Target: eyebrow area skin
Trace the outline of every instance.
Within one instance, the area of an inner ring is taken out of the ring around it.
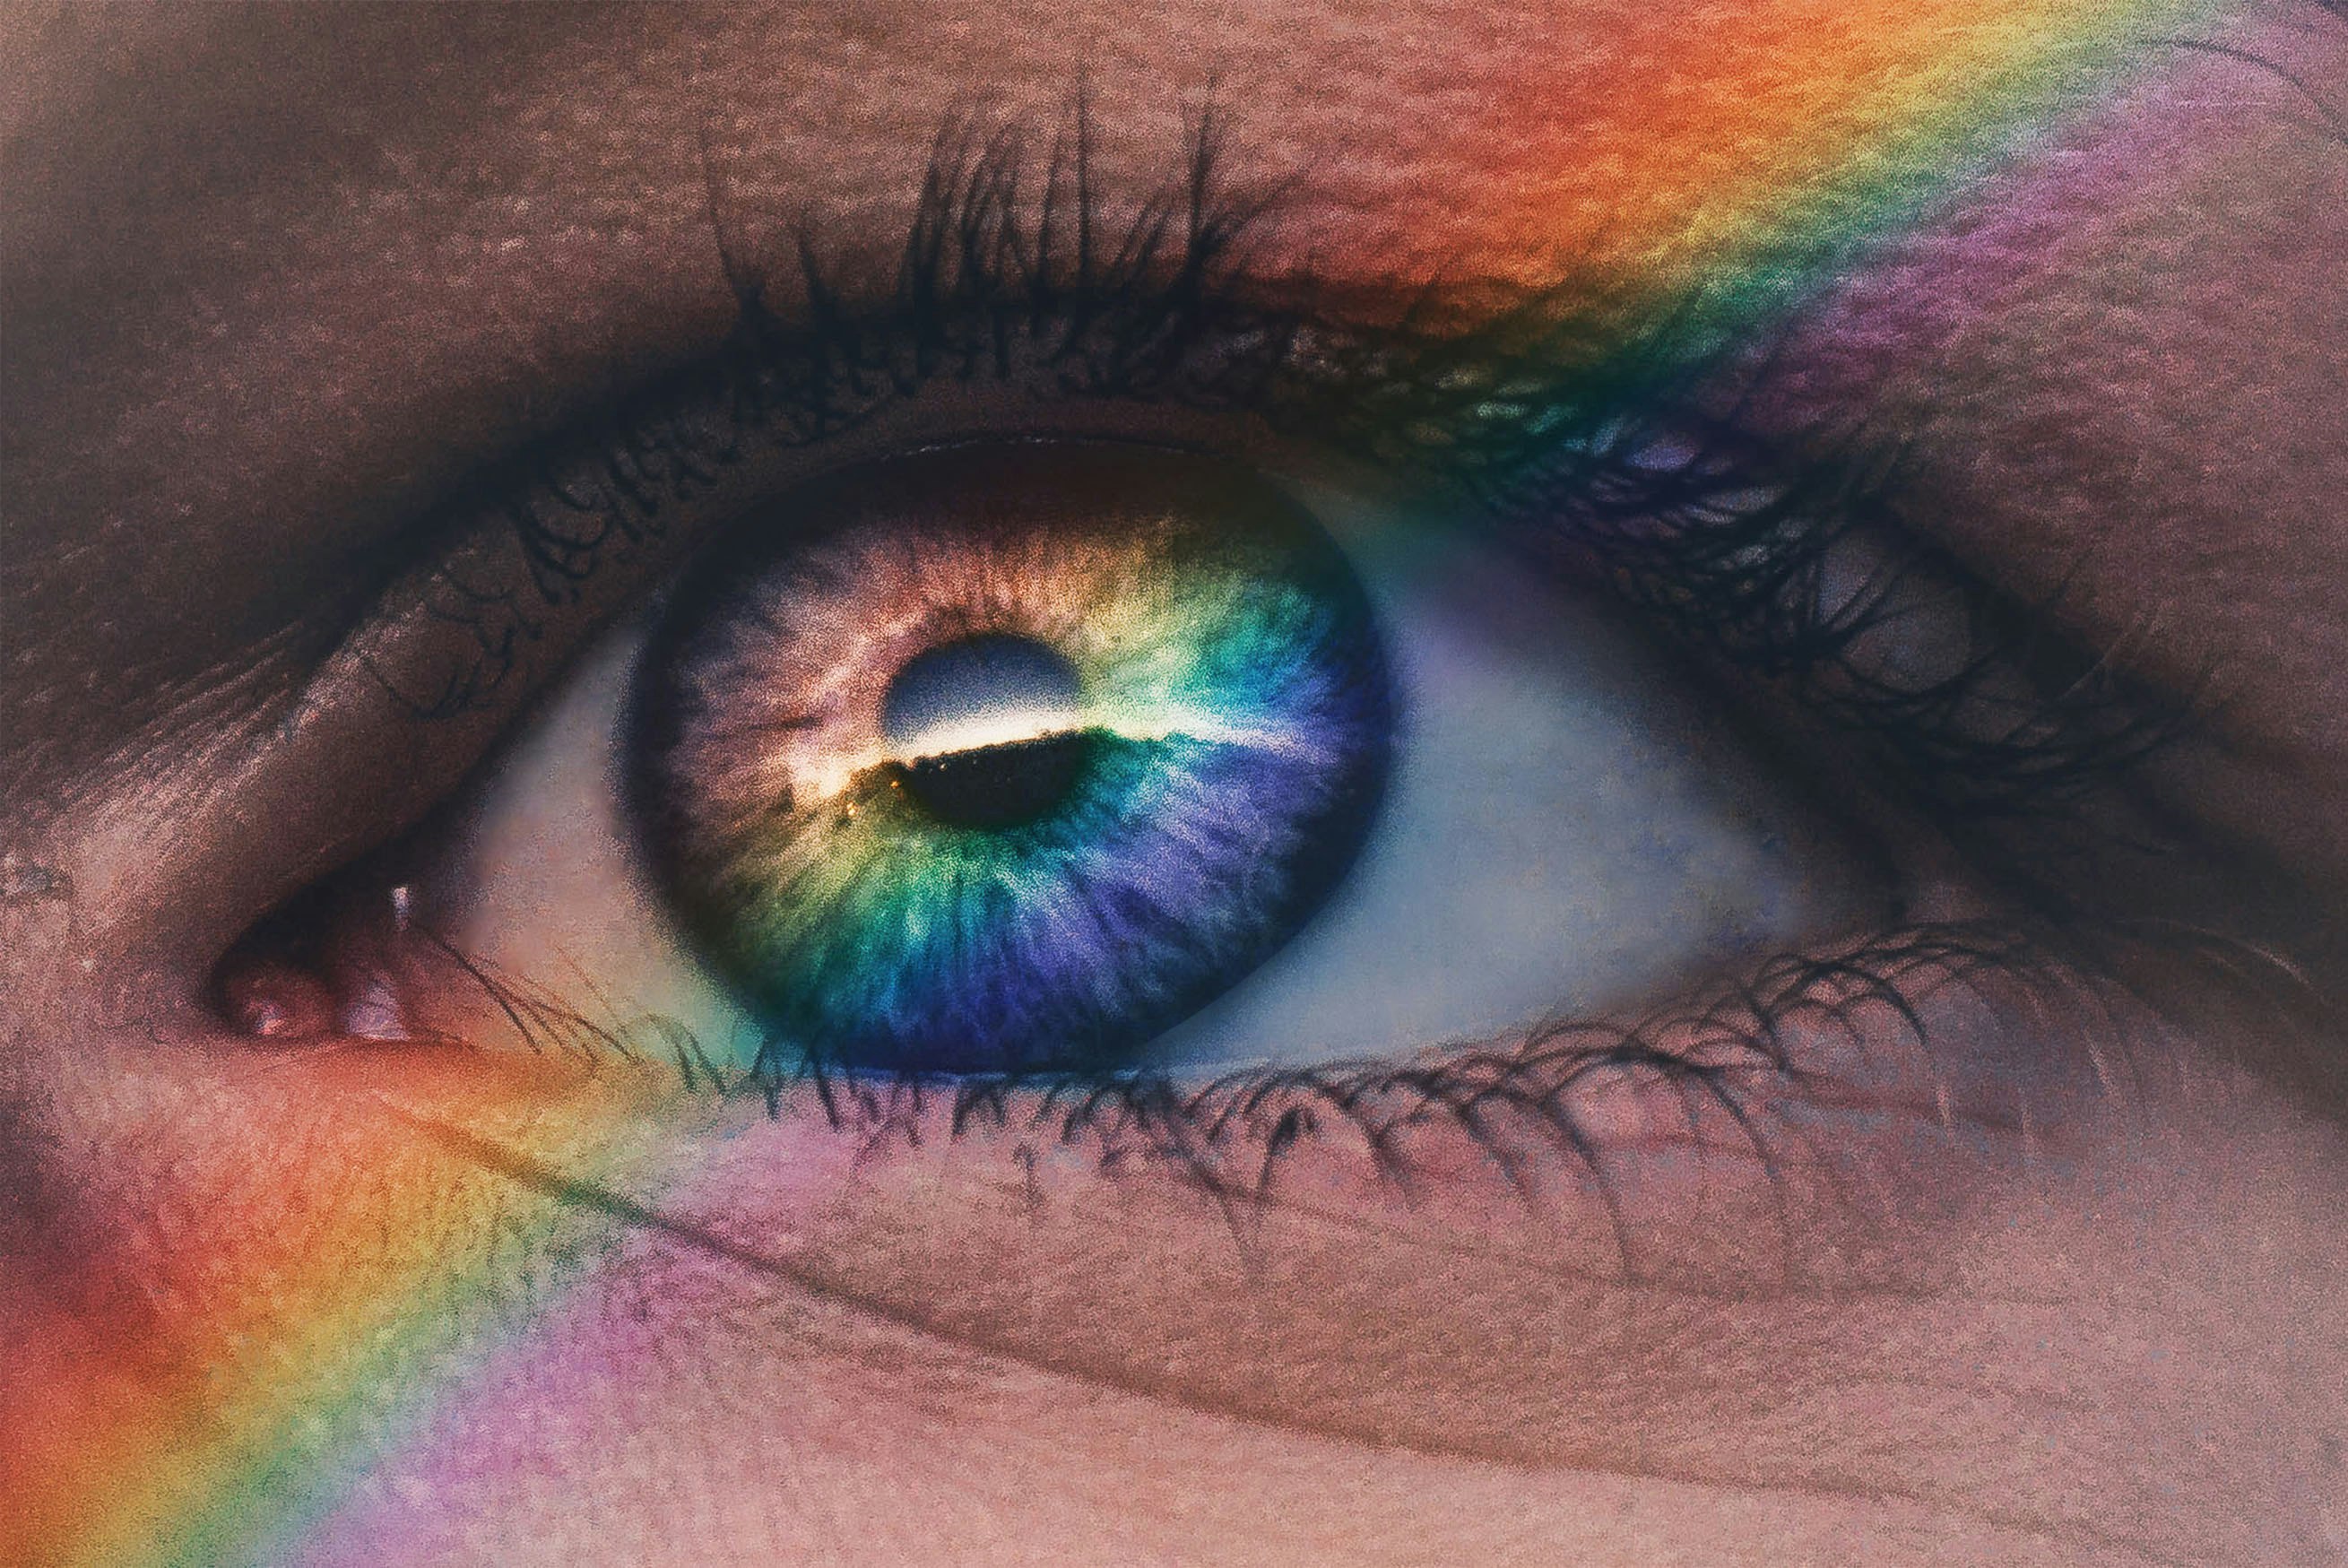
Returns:
[[[1527,1249],[1464,1195],[1444,1225],[1352,1202],[1285,1212],[1249,1252],[1195,1199],[1095,1190],[1040,1220],[973,1154],[873,1166],[804,1123],[714,1129],[604,1080],[394,1050],[256,1060],[199,1017],[204,968],[254,912],[214,862],[257,807],[225,789],[249,717],[297,692],[412,521],[484,462],[715,346],[739,311],[713,231],[713,170],[736,255],[778,253],[806,213],[845,247],[894,242],[947,109],[1052,125],[1083,81],[1105,189],[1157,186],[1189,103],[1231,105],[1245,176],[1303,188],[1266,243],[1337,291],[1385,297],[1433,273],[1521,287],[1582,265],[1673,285],[1753,267],[1820,204],[1891,215],[1799,308],[1752,399],[1789,433],[1869,421],[1902,429],[1935,538],[2025,599],[2063,584],[2066,629],[2154,681],[2220,684],[2222,723],[2159,781],[2172,808],[2323,890],[2348,885],[2348,400],[2337,367],[2348,333],[2348,26],[2317,5],[2147,6],[2090,40],[2025,5],[1727,5],[1694,29],[1649,6],[1416,4],[884,6],[820,16],[695,7],[15,9],[0,28],[8,213],[0,242],[0,1353],[21,1376],[1,1402],[0,1557],[201,1561],[205,1542],[273,1538],[318,1561],[1610,1562],[2324,1563],[2348,1543],[2348,1162],[2333,1108],[2240,1069],[2261,1022],[2215,1009],[2155,1081],[2076,1140],[2012,1139],[2014,1173],[1850,1243],[1921,1258],[1913,1292],[1753,1286],[1731,1238],[1696,1247],[1730,1284],[1609,1280],[1571,1244]],[[705,1175],[706,1247],[586,1213],[567,1234],[618,1253],[604,1294],[561,1302],[469,1378],[475,1443],[405,1451],[339,1515],[266,1465],[217,1481],[220,1394],[295,1385],[307,1336],[376,1330],[372,1293],[483,1243],[471,1214],[535,1215],[589,1162],[573,1124]],[[371,832],[350,792],[311,787],[263,823],[282,883],[345,860]],[[298,1497],[323,1517],[234,1533]]]

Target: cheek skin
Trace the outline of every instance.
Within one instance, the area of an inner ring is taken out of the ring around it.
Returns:
[[[1558,1181],[1529,1201],[1451,1141],[1426,1140],[1427,1202],[1382,1183],[1337,1144],[1285,1165],[1262,1202],[1219,1205],[1148,1162],[1104,1176],[1097,1146],[1056,1149],[1007,1130],[843,1137],[798,1103],[781,1115],[683,1105],[637,1074],[360,1049],[208,1062],[191,1041],[179,1067],[117,1058],[100,1101],[59,1088],[46,1130],[70,1143],[94,1117],[122,1152],[71,1194],[69,1300],[104,1332],[82,1336],[87,1408],[9,1429],[72,1434],[80,1452],[50,1454],[51,1517],[82,1507],[126,1530],[196,1516],[227,1531],[258,1504],[217,1467],[223,1422],[284,1506],[339,1451],[360,1474],[304,1546],[323,1562],[608,1560],[612,1542],[705,1529],[705,1560],[772,1560],[768,1540],[846,1561],[1032,1560],[1038,1540],[1204,1541],[1206,1561],[1282,1543],[1291,1559],[1412,1561],[1433,1538],[1580,1543],[1603,1563],[1656,1538],[1717,1545],[1728,1522],[1802,1538],[1929,1543],[1990,1543],[1971,1562],[2128,1560],[2132,1551],[2210,1561],[2308,1562],[2309,1504],[2343,1415],[2326,1368],[2348,1368],[2341,1293],[2305,1284],[2333,1271],[2340,1150],[2248,1087],[2206,1075],[2130,1073],[2145,1091],[2085,1121],[1956,1116],[1957,1137],[1892,1137],[1882,1116],[1818,1112],[1771,1183],[1741,1161],[1652,1163],[1674,1149],[1618,1114],[1613,1191],[1647,1250],[1627,1269],[1585,1186]],[[211,1456],[119,1475],[77,1468],[109,1432],[145,1454]],[[1404,1497],[1418,1522],[1398,1536],[1374,1527]],[[296,1463],[285,1444],[332,1439]]]
[[[1646,1410],[1623,1409],[1615,1449],[1583,1460],[1502,1462],[1347,1441],[1268,1420],[1240,1418],[900,1330],[654,1245],[632,1255],[633,1274],[485,1384],[482,1408],[450,1413],[466,1439],[401,1457],[320,1533],[321,1561],[548,1561],[616,1546],[622,1558],[680,1527],[710,1561],[801,1558],[853,1563],[1183,1560],[1189,1562],[1654,1561],[1662,1549],[1704,1563],[1828,1560],[2013,1563],[2320,1562],[2302,1511],[2335,1474],[2312,1439],[2278,1446],[2266,1424],[2277,1411],[2336,1430],[2337,1409],[2307,1408],[2304,1367],[2227,1319],[2245,1275],[2168,1277],[2159,1315],[2108,1286],[2117,1258],[2108,1238],[2017,1212],[1965,1257],[1970,1291],[1858,1315],[1818,1339],[1838,1370],[1771,1422],[1736,1420],[1708,1464],[1643,1449]],[[1811,1481],[1720,1473],[1754,1455],[1847,1439],[1871,1450],[1875,1473]],[[1289,1347],[1298,1380],[1337,1378],[1421,1323],[1373,1315],[1340,1347]],[[1688,1362],[1716,1373],[1711,1333],[1738,1315],[1659,1295],[1636,1306],[1680,1333]],[[1262,1312],[1257,1339],[1287,1336],[1302,1282],[1256,1278],[1237,1297]],[[1247,1351],[1248,1339],[1203,1331],[1161,1352],[1176,1367]],[[1086,1284],[1097,1315],[1147,1302],[1117,1271],[1092,1266]],[[1437,1254],[1420,1261],[1437,1287],[1463,1294],[1491,1283]],[[1647,1398],[1668,1406],[1689,1398],[1679,1374],[1648,1366]],[[1806,1356],[1798,1315],[1779,1319],[1797,1382]],[[1519,1396],[1534,1420],[1554,1396],[1534,1383]],[[906,1283],[966,1289],[970,1274]],[[1390,1402],[1425,1395],[1398,1373]],[[2241,1260],[2222,1243],[2210,1261],[2228,1272]]]

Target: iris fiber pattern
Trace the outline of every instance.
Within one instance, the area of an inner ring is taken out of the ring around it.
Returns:
[[[1323,903],[1361,848],[1384,781],[1393,719],[1387,676],[1368,603],[1337,548],[1302,511],[1259,482],[1214,464],[1157,450],[1070,444],[934,452],[842,478],[695,575],[647,649],[630,728],[631,789],[654,872],[695,938],[756,1008],[776,1054],[917,1071],[1019,1070],[1121,1060],[1255,968]],[[1007,639],[1039,645],[1075,672],[1074,703],[993,702],[893,740],[884,717],[898,673],[936,649]],[[1066,790],[1018,820],[956,820],[923,797],[922,770],[1004,765],[1042,744],[1076,753]]]

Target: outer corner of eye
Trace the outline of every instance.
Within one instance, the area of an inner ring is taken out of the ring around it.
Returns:
[[[592,655],[489,772],[414,892],[472,987],[492,976],[619,1030],[649,1018],[714,1062],[957,1074],[1189,1067],[1365,1057],[1496,1033],[1660,990],[1736,954],[1845,923],[1880,894],[1872,865],[1806,811],[1605,612],[1457,528],[1337,497],[1308,498],[1225,463],[1128,444],[1023,442],[939,449],[843,470],[775,499],[724,535],[663,599]],[[305,1027],[336,1006],[380,1025],[364,985],[342,982],[337,1001],[299,989],[233,1001],[258,1029]]]

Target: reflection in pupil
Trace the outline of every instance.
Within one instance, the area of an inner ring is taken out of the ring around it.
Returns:
[[[911,758],[1028,738],[1077,727],[1080,683],[1068,659],[1040,642],[1016,635],[989,634],[955,641],[927,650],[907,662],[892,680],[883,698],[881,720],[885,738],[901,758]]]
[[[1083,771],[1091,748],[1089,735],[1074,731],[919,758],[905,766],[906,790],[943,821],[976,827],[1003,828],[1037,820],[1066,798]]]
[[[1004,827],[1035,820],[1064,799],[1082,772],[1090,746],[1077,730],[1079,682],[1076,670],[1061,654],[1033,639],[997,634],[969,637],[926,651],[909,661],[892,680],[883,698],[882,721],[886,739],[901,758],[908,791],[943,820],[971,826]]]

